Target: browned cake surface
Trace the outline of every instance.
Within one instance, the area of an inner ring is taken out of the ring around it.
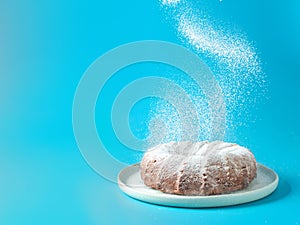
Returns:
[[[256,176],[256,162],[252,153],[247,149],[236,144],[228,143],[219,141],[211,142],[204,141],[205,142],[173,142],[159,145],[147,151],[144,156],[141,163],[141,176],[145,184],[150,187],[159,190],[163,192],[184,195],[210,195],[227,193],[245,188]]]

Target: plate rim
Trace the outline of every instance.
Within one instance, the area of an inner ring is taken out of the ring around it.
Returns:
[[[242,204],[258,200],[263,198],[273,193],[276,189],[278,185],[279,181],[279,177],[277,173],[273,170],[263,164],[257,163],[257,168],[261,168],[262,170],[266,171],[273,176],[272,181],[264,186],[257,189],[251,190],[244,192],[241,190],[235,191],[231,193],[215,195],[205,196],[194,196],[178,195],[174,194],[164,193],[158,190],[153,189],[153,190],[145,185],[144,187],[151,189],[151,191],[154,191],[154,194],[144,192],[128,185],[123,181],[125,177],[129,176],[125,174],[129,172],[134,173],[131,170],[136,169],[140,172],[140,163],[135,163],[137,164],[130,165],[124,168],[119,172],[118,177],[118,184],[121,190],[127,195],[135,199],[152,204],[168,206],[190,208],[196,208],[219,207],[235,205]]]

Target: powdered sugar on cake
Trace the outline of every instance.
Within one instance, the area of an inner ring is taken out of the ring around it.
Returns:
[[[171,193],[187,195],[206,195],[227,193],[232,191],[239,190],[247,186],[256,176],[256,162],[254,157],[250,150],[236,144],[219,141],[210,142],[206,141],[200,142],[188,142],[172,142],[156,146],[148,150],[145,154],[141,164],[141,176],[145,184],[151,187],[167,193]]]

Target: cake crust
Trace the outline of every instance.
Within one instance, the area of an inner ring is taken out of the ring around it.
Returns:
[[[256,161],[254,156],[250,150],[236,144],[219,141],[210,142],[204,141],[202,142],[172,142],[158,145],[148,150],[145,154],[141,162],[141,177],[145,184],[150,187],[161,191],[167,193],[182,195],[212,195],[228,193],[233,191],[240,190],[248,186],[251,181],[256,177]]]

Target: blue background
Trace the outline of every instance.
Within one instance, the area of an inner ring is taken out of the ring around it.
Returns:
[[[263,61],[269,85],[269,98],[251,113],[257,116],[256,122],[246,127],[240,127],[237,132],[237,140],[251,148],[260,162],[274,169],[280,176],[279,186],[275,193],[262,200],[238,206],[212,209],[186,209],[162,207],[139,202],[124,195],[115,184],[107,181],[93,171],[83,159],[77,147],[72,128],[72,103],[77,84],[86,69],[94,60],[107,51],[119,45],[134,41],[153,39],[180,43],[172,26],[167,22],[158,2],[153,0],[101,1],[68,1],[0,0],[0,224],[155,224],[254,224],[299,224],[300,176],[300,121],[299,116],[300,98],[300,2],[296,0],[277,1],[265,0],[241,1],[236,0],[210,1],[209,7],[215,17],[235,24],[248,35],[249,40],[254,41]]]

